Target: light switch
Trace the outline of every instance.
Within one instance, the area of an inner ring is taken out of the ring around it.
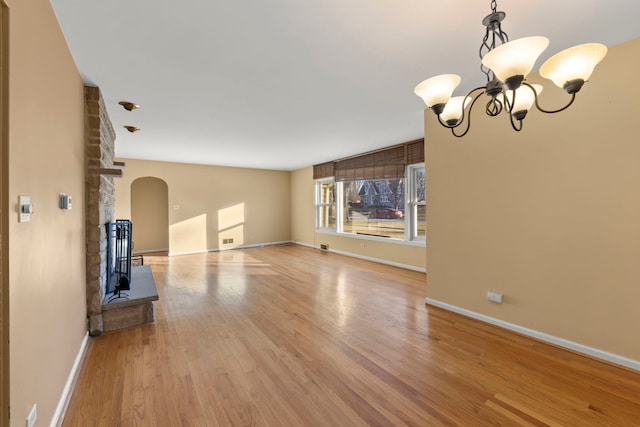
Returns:
[[[30,201],[30,196],[19,196],[19,223],[25,222],[29,222],[31,214],[33,214],[33,206]]]

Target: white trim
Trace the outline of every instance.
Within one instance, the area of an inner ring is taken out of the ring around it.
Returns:
[[[343,255],[348,256],[360,259],[379,263],[392,266],[406,269],[423,273],[426,272],[425,268],[418,267],[406,264],[398,263],[382,259],[370,257],[352,253],[336,250],[331,249],[328,251]]]
[[[308,247],[314,249],[320,248],[315,246],[314,245],[301,242],[293,240],[295,241],[291,242],[297,245]]]
[[[398,263],[382,259],[369,257],[348,252],[337,250],[332,249],[324,250],[319,247],[321,246],[316,246],[295,241],[291,242],[293,243],[312,248],[347,256],[364,260],[392,266],[410,270],[424,273],[426,269],[419,267],[413,266],[411,265]]]
[[[425,303],[472,318],[540,340],[561,347],[599,359],[618,365],[626,367],[636,371],[640,371],[640,361],[631,359],[604,351],[551,335],[514,324],[439,301],[429,298],[425,298]]]
[[[188,255],[193,254],[206,253],[210,251],[208,250],[203,249],[203,250],[192,251],[178,252],[169,252],[168,255],[169,257],[181,255]]]
[[[57,406],[51,421],[50,427],[56,427],[61,425],[72,394],[75,383],[87,349],[89,336],[87,331],[82,341],[80,348],[70,372]]]
[[[420,247],[426,248],[426,239],[406,240],[401,239],[380,237],[361,234],[342,232],[338,232],[332,229],[325,228],[323,229],[316,229],[315,232],[319,234],[327,234],[336,236],[341,237],[354,239],[367,240],[400,245]]]
[[[270,246],[291,243],[295,243],[288,239],[287,241],[283,241],[262,243],[246,245],[240,245],[223,248],[212,248],[203,250],[180,252],[169,252],[168,256],[186,255],[193,254],[213,252],[218,252],[237,249],[245,249],[250,248]]]
[[[158,249],[144,250],[140,251],[134,250],[133,253],[134,256],[140,254],[152,253],[157,252],[168,252],[169,250],[169,248],[162,248]]]

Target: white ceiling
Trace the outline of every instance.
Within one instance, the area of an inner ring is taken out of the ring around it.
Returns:
[[[441,73],[457,73],[464,79],[456,94],[461,94],[485,82],[479,70],[478,50],[485,30],[480,21],[490,12],[490,0],[180,0],[51,0],[73,56],[86,83],[100,86],[117,135],[116,155],[121,157],[256,168],[290,170],[423,137],[423,102],[412,93],[417,82]],[[498,0],[498,9],[508,13],[502,27],[511,39],[540,34],[552,41],[537,66],[554,53],[578,43],[599,42],[611,46],[640,36],[640,2],[636,0]],[[129,113],[117,104],[123,100],[135,102],[143,108]],[[132,134],[123,129],[124,124],[138,126],[142,131]]]

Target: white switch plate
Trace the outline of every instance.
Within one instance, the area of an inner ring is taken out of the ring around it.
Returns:
[[[31,214],[29,213],[23,212],[23,206],[30,206],[31,204],[30,200],[30,196],[19,196],[19,208],[18,206],[19,214],[19,221],[20,223],[25,222],[29,222]]]

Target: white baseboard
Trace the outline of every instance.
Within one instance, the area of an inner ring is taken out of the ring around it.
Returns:
[[[504,321],[439,301],[430,298],[426,298],[424,303],[450,311],[506,329],[564,348],[580,353],[637,371],[640,371],[640,361],[638,361],[604,351],[561,338]]]
[[[173,256],[194,254],[203,253],[224,251],[238,249],[243,249],[259,247],[263,247],[283,244],[294,243],[290,240],[286,241],[270,242],[254,244],[246,245],[238,245],[229,247],[221,248],[212,248],[194,251],[178,252],[169,252],[167,256]]]
[[[69,403],[78,374],[87,349],[89,336],[88,331],[84,337],[73,365],[68,377],[64,388],[50,424],[50,427],[58,427],[62,425],[63,418]]]
[[[193,254],[206,253],[210,251],[208,250],[203,249],[203,250],[190,251],[178,252],[168,252],[168,256],[170,257],[184,255],[189,255]]]
[[[286,241],[282,241],[262,243],[257,244],[245,245],[235,246],[226,248],[222,248],[210,249],[207,251],[212,252],[223,251],[228,250],[239,249],[243,249],[269,246],[280,245],[284,244],[293,243],[290,239]]]
[[[301,242],[297,241],[295,241],[291,242],[297,245],[303,246],[315,249],[319,249],[319,247],[315,246],[314,245]]]
[[[139,254],[143,254],[159,252],[168,252],[169,250],[169,248],[158,248],[160,249],[142,250],[134,250],[133,252],[134,256]]]
[[[348,252],[333,249],[329,249],[325,251],[342,255],[383,264],[401,268],[424,273],[426,271],[424,268],[416,267],[411,265],[393,262],[388,260],[370,257]],[[293,243],[304,246],[316,249],[321,249],[320,247],[295,241]]]

